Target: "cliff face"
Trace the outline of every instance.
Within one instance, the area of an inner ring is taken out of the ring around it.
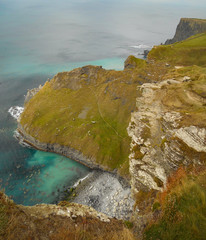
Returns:
[[[192,80],[187,75],[187,81],[184,80],[186,76],[183,77],[177,76],[158,83],[145,83],[137,89],[141,95],[136,102],[138,111],[132,113],[131,121],[128,129],[128,133],[132,139],[131,145],[130,164],[131,183],[134,194],[143,189],[147,191],[151,189],[161,190],[165,188],[167,183],[168,177],[181,166],[197,165],[204,166],[206,158],[206,127],[205,123],[206,117],[206,113],[204,112],[206,99],[197,94],[197,87],[199,83],[198,79]],[[201,110],[201,119],[197,120],[197,117],[200,113]]]
[[[199,33],[202,33],[206,31],[206,20],[204,19],[183,18],[182,18],[179,23],[177,27],[175,35],[172,39],[168,39],[165,43],[166,45],[170,44],[187,39],[188,38],[193,35],[195,35]]]

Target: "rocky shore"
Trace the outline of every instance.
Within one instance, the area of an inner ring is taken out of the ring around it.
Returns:
[[[127,220],[131,217],[134,205],[134,201],[131,196],[131,189],[127,182],[123,179],[111,173],[99,170],[95,170],[90,173],[86,179],[80,182],[73,193],[74,198],[69,199],[73,202],[81,204],[90,206],[99,212],[105,213],[107,216],[114,217],[118,219],[123,219]]]

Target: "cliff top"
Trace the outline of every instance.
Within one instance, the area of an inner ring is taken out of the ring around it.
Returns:
[[[180,22],[182,20],[183,21],[194,22],[205,23],[206,21],[206,19],[190,18],[181,18]]]
[[[130,141],[126,129],[129,123],[131,112],[135,110],[136,85],[146,81],[141,74],[144,66],[131,70],[137,73],[132,76],[130,69],[123,71],[106,70],[97,66],[87,66],[75,69],[69,72],[58,73],[51,81],[47,82],[41,89],[25,106],[25,110],[21,117],[21,123],[29,134],[42,142],[52,144],[57,143],[62,146],[67,146],[81,152],[95,164],[103,166],[108,170],[121,169],[121,172],[128,177],[128,170],[129,166],[128,162],[129,146]]]

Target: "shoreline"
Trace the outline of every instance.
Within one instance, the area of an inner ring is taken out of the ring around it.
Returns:
[[[108,171],[101,166],[97,164],[94,163],[94,160],[92,160],[86,157],[80,152],[72,148],[65,146],[60,145],[55,143],[54,144],[44,143],[41,142],[37,140],[33,137],[26,133],[22,126],[18,123],[18,126],[16,131],[18,134],[18,136],[15,136],[19,142],[20,144],[24,145],[29,146],[37,150],[59,154],[68,158],[72,160],[80,163],[91,169],[100,169],[104,171]]]
[[[101,166],[96,164],[91,160],[87,158],[82,154],[74,149],[56,144],[52,144],[42,143],[37,140],[33,137],[26,133],[22,126],[18,123],[17,133],[16,137],[20,144],[24,145],[24,143],[27,148],[29,146],[41,151],[50,152],[62,155],[80,163],[86,166],[91,169],[91,172],[83,178],[76,182],[65,191],[61,193],[58,198],[57,202],[68,200],[72,202],[81,204],[93,207],[96,211],[104,213],[111,217],[114,217],[118,219],[129,220],[132,214],[134,203],[134,201],[131,195],[131,187],[129,181],[125,178],[121,177],[115,170],[112,172],[105,169]]]
[[[71,148],[67,146],[63,146],[57,143],[52,144],[48,143],[43,143],[37,140],[33,137],[28,134],[23,128],[19,122],[16,131],[18,133],[18,137],[17,134],[15,137],[19,142],[22,145],[29,147],[29,146],[37,150],[54,153],[57,154],[64,156],[85,166],[91,169],[92,170],[99,170],[113,174],[118,178],[123,179],[124,182],[129,186],[130,186],[130,179],[122,176],[118,174],[117,169],[115,169],[111,171],[106,168],[106,167],[96,163],[94,158],[93,160],[84,156],[81,152],[73,148]]]
[[[68,196],[65,196],[64,200],[67,201],[89,206],[94,208],[94,209],[107,215],[110,217],[114,217],[118,219],[129,220],[132,215],[134,205],[134,201],[131,195],[131,187],[120,177],[118,178],[115,174],[100,170],[94,170],[88,174],[82,181],[80,180],[78,185],[74,184],[75,189],[70,192]]]

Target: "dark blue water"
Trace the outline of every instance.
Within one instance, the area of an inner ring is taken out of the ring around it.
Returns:
[[[23,106],[24,96],[28,89],[38,86],[58,72],[70,70],[77,67],[89,64],[101,65],[108,69],[123,69],[124,59],[131,54],[141,57],[143,51],[172,37],[180,17],[194,17],[205,18],[206,7],[204,1],[180,1],[134,0],[58,0],[0,0],[0,187],[18,203],[29,205],[37,203],[51,203],[56,202],[62,192],[80,178],[88,174],[89,169],[67,158],[54,154],[42,152],[20,146],[12,135],[17,125],[15,120],[8,114],[8,109],[12,106]]]

